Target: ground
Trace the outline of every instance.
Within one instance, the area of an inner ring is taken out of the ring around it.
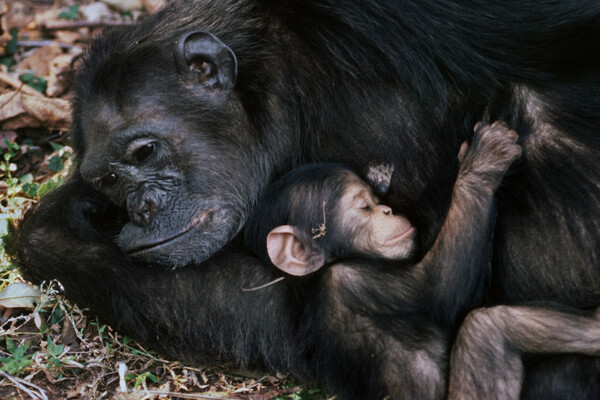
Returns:
[[[0,244],[0,399],[103,399],[126,400],[153,399],[325,399],[321,391],[298,385],[292,380],[275,372],[267,373],[233,371],[183,364],[168,360],[113,330],[62,297],[60,282],[46,282],[41,288],[33,287],[23,280],[18,269],[4,254],[4,248]],[[106,26],[131,23],[162,6],[166,0],[105,0],[101,2],[58,0],[0,1],[0,187],[0,236],[6,236],[10,221],[18,221],[24,211],[65,179],[69,172],[72,151],[68,144],[70,82],[80,54],[84,51],[90,37]]]

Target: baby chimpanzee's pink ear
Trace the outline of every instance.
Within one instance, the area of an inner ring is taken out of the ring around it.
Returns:
[[[298,276],[303,276],[316,271],[324,265],[325,261],[325,257],[322,251],[317,250],[308,243],[303,243],[303,237],[295,226],[288,225],[284,225],[275,228],[267,235],[267,249],[271,262],[279,269],[291,275]]]

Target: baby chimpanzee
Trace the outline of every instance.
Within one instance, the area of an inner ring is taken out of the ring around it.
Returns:
[[[320,360],[327,370],[353,371],[344,379],[353,380],[354,391],[362,378],[365,387],[383,387],[391,399],[408,398],[437,399],[445,396],[448,360],[452,338],[457,326],[470,307],[469,301],[478,302],[489,276],[489,247],[493,226],[494,194],[505,172],[521,153],[516,134],[504,124],[498,122],[491,125],[479,125],[470,146],[463,144],[459,153],[460,167],[448,215],[434,244],[420,261],[414,260],[415,230],[409,221],[378,201],[370,186],[345,165],[328,163],[310,164],[293,170],[271,185],[246,226],[245,242],[262,259],[290,275],[307,276],[310,296],[319,297],[320,310],[311,309],[314,322],[327,337],[324,341],[336,359]],[[594,354],[600,353],[600,323],[593,318],[532,307],[501,307],[475,310],[460,330],[452,356],[449,398],[518,398],[523,372],[521,357],[524,353],[575,352]],[[306,295],[298,278],[287,283],[296,286],[295,297]],[[389,178],[376,181],[379,186]]]

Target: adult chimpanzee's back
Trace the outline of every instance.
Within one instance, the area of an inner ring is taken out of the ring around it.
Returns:
[[[73,142],[78,162],[70,182],[42,200],[21,225],[14,250],[29,280],[60,279],[69,295],[121,329],[173,354],[182,353],[179,342],[197,346],[196,358],[213,356],[219,345],[200,322],[182,312],[203,298],[200,290],[215,290],[232,279],[231,268],[245,268],[225,251],[201,266],[239,232],[265,185],[294,166],[320,160],[342,162],[365,174],[371,165],[386,164],[395,168],[385,202],[414,220],[421,255],[432,243],[446,214],[458,166],[455,155],[462,140],[470,138],[476,121],[505,120],[519,135],[524,154],[499,189],[491,261],[439,286],[448,296],[430,311],[442,323],[455,328],[466,310],[488,302],[513,303],[525,301],[552,302],[578,308],[591,308],[600,304],[600,47],[600,4],[595,0],[569,1],[325,1],[206,0],[190,2],[172,1],[165,10],[134,26],[118,28],[95,40],[80,72],[74,106]],[[597,359],[545,359],[530,361],[525,393],[550,398],[550,391],[567,388],[571,397],[587,398],[595,389],[600,397],[599,379],[582,379],[582,370],[597,378],[600,370]],[[289,354],[264,350],[281,339],[284,331],[270,332],[272,342],[249,338],[231,353],[237,361],[288,367]],[[235,295],[209,307],[216,331],[230,327],[219,311],[240,307],[251,316]],[[294,371],[312,377],[303,368],[313,361],[305,348]],[[150,312],[156,301],[168,301],[170,312]],[[190,279],[197,281],[194,290],[173,290]],[[151,263],[180,269],[158,273]],[[277,300],[267,292],[262,298],[264,308]],[[214,276],[215,264],[223,266],[223,276]],[[286,342],[300,345],[300,336]]]

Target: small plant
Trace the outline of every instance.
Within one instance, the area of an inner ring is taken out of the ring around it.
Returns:
[[[12,159],[16,156],[19,149],[19,145],[4,138],[4,144],[7,146],[3,154],[3,161],[0,165],[0,171],[4,172],[6,177],[6,182],[9,187],[15,187],[19,182],[18,178],[12,178],[12,173],[16,171],[17,167],[15,163],[11,163],[11,159]]]
[[[153,374],[150,372],[143,372],[145,373],[137,374],[138,375],[131,373],[126,375],[125,379],[129,381],[134,380],[135,378],[134,388],[138,388],[139,386],[146,387],[146,382],[148,379],[154,382],[155,383],[160,383],[160,381],[157,376]]]
[[[62,355],[64,349],[64,345],[55,345],[49,335],[47,338],[47,353],[48,367],[52,366],[57,368],[63,366],[63,361],[58,357]]]
[[[10,375],[16,376],[20,374],[32,364],[32,355],[26,355],[29,345],[30,344],[23,344],[17,347],[14,341],[7,337],[6,340],[6,348],[10,355],[9,357],[4,358],[0,358],[0,363],[2,363],[0,370],[4,371]]]
[[[31,198],[35,198],[38,194],[40,187],[40,183],[34,182],[34,178],[32,174],[26,174],[19,178],[20,182],[22,185],[22,190],[25,195]]]

